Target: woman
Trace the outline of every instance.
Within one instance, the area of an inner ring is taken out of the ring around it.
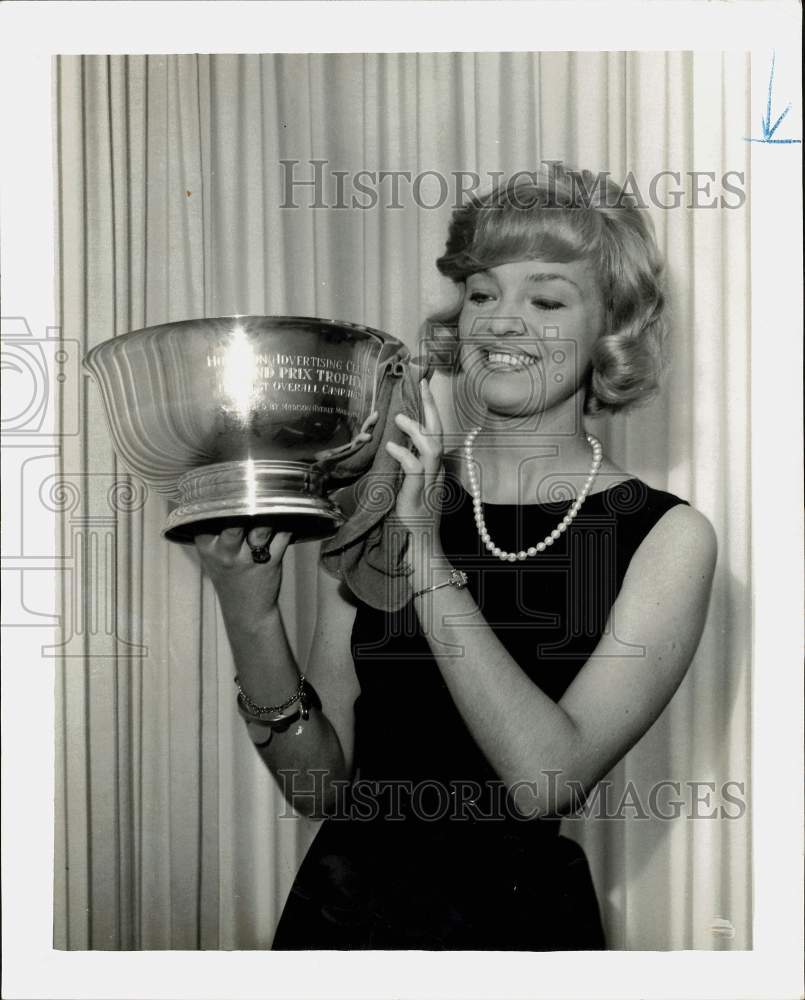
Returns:
[[[659,257],[647,218],[609,181],[554,168],[550,174],[521,179],[455,212],[440,270],[458,286],[456,400],[468,434],[462,448],[443,455],[440,418],[426,378],[421,381],[423,422],[396,416],[413,447],[387,446],[405,473],[393,513],[406,526],[412,598],[401,612],[383,613],[356,600],[344,584],[320,568],[317,619],[304,687],[277,606],[287,534],[231,529],[196,540],[219,595],[239,675],[241,713],[265,763],[282,780],[285,797],[306,814],[326,817],[303,863],[278,926],[273,948],[374,948],[564,950],[606,947],[585,854],[558,831],[560,816],[575,809],[661,714],[684,676],[702,635],[717,545],[709,521],[683,500],[647,485],[611,461],[584,427],[584,416],[641,403],[656,387],[661,365],[662,309]],[[281,727],[260,725],[276,715],[286,718]]]

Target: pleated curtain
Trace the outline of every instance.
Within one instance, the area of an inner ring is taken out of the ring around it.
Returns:
[[[747,172],[749,56],[711,52],[69,56],[53,61],[58,205],[58,298],[63,336],[88,347],[130,330],[174,320],[233,314],[295,314],[345,319],[385,329],[416,349],[421,321],[454,295],[433,265],[445,241],[458,171],[476,172],[488,189],[492,173],[534,169],[542,160],[559,160],[624,178],[630,170],[643,190],[659,171],[693,172]],[[63,555],[74,570],[62,592],[63,631],[57,684],[55,916],[54,943],[60,949],[267,949],[295,871],[317,825],[292,814],[249,741],[234,708],[232,659],[215,595],[193,550],[159,538],[168,504],[118,463],[111,446],[97,388],[87,378],[62,405],[80,407],[82,433],[65,441],[58,491]],[[719,539],[719,556],[707,626],[692,668],[665,714],[607,778],[614,802],[665,780],[680,782],[686,808],[676,820],[641,816],[638,808],[622,810],[620,818],[567,820],[564,830],[588,851],[611,949],[751,948],[749,763],[750,623],[748,520],[748,209],[651,208],[660,245],[667,256],[673,315],[671,373],[660,397],[638,415],[601,418],[589,423],[615,461],[653,486],[682,495],[711,519]],[[312,635],[318,544],[294,546],[287,560],[280,607],[297,657],[304,662]],[[367,208],[337,207],[336,174],[343,173],[347,205],[361,170],[407,171],[421,182],[416,196],[403,178],[394,208],[388,180],[375,184],[379,205]],[[433,382],[449,432],[456,430],[449,383],[441,374]],[[689,782],[716,789],[693,819]],[[315,188],[288,182],[311,179],[323,170],[326,207],[313,207]],[[728,781],[747,809],[719,810]],[[443,199],[438,174],[448,179],[450,196]]]

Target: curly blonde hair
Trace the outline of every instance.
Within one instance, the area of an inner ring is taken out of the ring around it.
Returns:
[[[520,173],[483,196],[477,196],[453,213],[444,255],[436,261],[439,271],[459,285],[470,275],[506,263],[528,259],[549,262],[589,261],[596,269],[607,314],[606,329],[594,345],[584,404],[585,413],[615,412],[649,400],[657,390],[666,367],[663,275],[663,263],[648,214],[637,206],[633,197],[602,173],[597,175],[588,170],[575,171],[554,162],[536,172]],[[429,319],[428,324],[448,325],[457,323],[460,308]]]

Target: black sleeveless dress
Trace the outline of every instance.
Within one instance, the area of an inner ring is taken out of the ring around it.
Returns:
[[[300,868],[275,933],[272,949],[571,950],[596,950],[606,948],[595,892],[584,852],[575,842],[559,835],[559,819],[528,818],[516,812],[455,707],[410,604],[398,613],[384,613],[361,603],[354,624],[351,644],[361,692],[355,704],[357,778],[319,829]],[[635,550],[664,513],[684,500],[632,478],[589,497],[567,531],[537,558],[505,563],[488,553],[477,536],[470,497],[455,476],[446,475],[440,538],[451,563],[468,573],[468,587],[490,627],[531,680],[558,702],[608,627],[608,616]],[[499,547],[516,552],[545,537],[569,509],[570,501],[525,505],[484,504],[487,528]]]

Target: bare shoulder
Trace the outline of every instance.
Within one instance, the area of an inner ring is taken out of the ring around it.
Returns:
[[[709,519],[697,509],[687,504],[681,503],[672,507],[661,517],[645,539],[643,545],[658,548],[680,547],[688,552],[695,550],[714,555],[718,546],[715,531]]]
[[[624,583],[636,583],[640,585],[647,579],[655,583],[660,575],[671,581],[679,582],[683,579],[697,578],[708,585],[716,563],[718,546],[716,533],[709,519],[694,507],[680,503],[669,509],[656,523],[639,546],[630,563]]]

